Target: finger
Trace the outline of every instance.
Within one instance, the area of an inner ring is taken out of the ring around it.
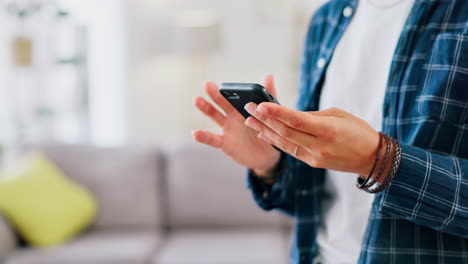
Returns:
[[[222,147],[223,141],[223,137],[220,135],[211,132],[198,130],[193,132],[192,131],[192,136],[197,142],[205,144],[218,149]]]
[[[253,117],[250,117],[246,119],[245,124],[255,130],[261,133],[272,142],[269,144],[271,144],[277,147],[285,152],[290,154],[294,153],[295,148],[296,144],[283,137],[279,135],[271,129],[264,124]]]
[[[297,130],[289,126],[277,119],[273,118],[269,116],[265,116],[258,112],[259,111],[253,112],[252,111],[253,106],[254,108],[254,104],[250,105],[250,104],[245,108],[252,112],[253,117],[264,124],[275,132],[279,135],[298,145],[301,145],[307,148],[313,149],[319,143],[317,139],[314,135]]]
[[[207,82],[205,85],[205,90],[212,100],[219,106],[228,114],[234,113],[236,111],[234,107],[222,96],[217,85],[215,83],[211,82]]]
[[[277,94],[275,85],[274,78],[272,74],[270,74],[265,76],[263,83],[266,89],[276,98],[277,98]]]
[[[258,133],[257,137],[262,140],[271,145],[275,144],[273,142],[273,141],[266,136],[264,136],[266,135],[262,133]]]
[[[316,135],[320,135],[325,134],[330,125],[329,117],[319,116],[308,114],[307,112],[303,112],[288,108],[277,104],[271,103],[262,103],[257,107],[256,111],[265,116],[268,116],[279,120],[291,127],[297,130],[310,134]]]
[[[194,101],[195,106],[204,114],[214,121],[214,122],[220,126],[223,126],[226,117],[220,112],[210,103],[203,98],[199,96],[197,96]]]
[[[307,112],[308,114],[318,116],[338,117],[348,117],[350,114],[340,109],[333,107],[335,108],[330,108],[325,110],[317,111],[313,111]]]

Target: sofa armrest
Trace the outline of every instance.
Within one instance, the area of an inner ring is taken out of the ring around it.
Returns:
[[[10,253],[15,249],[16,245],[16,239],[13,230],[4,217],[0,214],[0,262]]]

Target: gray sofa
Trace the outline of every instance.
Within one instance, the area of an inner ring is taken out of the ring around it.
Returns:
[[[55,249],[20,248],[16,246],[13,232],[7,221],[0,217],[0,262],[11,264],[136,264],[142,263],[165,264],[277,264],[287,263],[290,237],[290,224],[285,217],[273,212],[263,212],[255,206],[250,194],[245,185],[245,169],[235,164],[217,151],[201,145],[187,141],[168,148],[160,149],[147,147],[99,148],[87,146],[44,146],[39,148],[71,178],[89,188],[96,197],[100,208],[96,221],[90,229],[66,244]]]

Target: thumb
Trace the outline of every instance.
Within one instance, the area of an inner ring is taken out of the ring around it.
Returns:
[[[270,74],[265,76],[263,83],[266,89],[276,98],[277,98],[277,93],[275,87],[274,78],[272,74]]]

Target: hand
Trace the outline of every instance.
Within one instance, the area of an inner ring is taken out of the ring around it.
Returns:
[[[301,112],[271,103],[263,103],[258,106],[250,102],[245,108],[253,116],[246,119],[246,124],[261,133],[261,138],[290,154],[296,153],[297,158],[313,167],[356,173],[363,175],[369,174],[374,161],[379,140],[379,134],[364,121],[346,112],[336,108],[314,112]]]
[[[195,97],[195,106],[205,115],[211,119],[222,128],[222,134],[220,135],[211,132],[198,130],[193,132],[193,136],[195,140],[221,150],[228,156],[241,165],[253,169],[258,176],[268,176],[270,170],[275,167],[280,158],[280,152],[264,141],[258,138],[258,133],[244,124],[245,119],[220,93],[218,87],[213,82],[207,82],[205,88],[206,92],[211,98],[225,113],[221,113],[210,103],[201,97]],[[272,95],[276,96],[273,77],[270,75],[265,78],[265,86]]]

